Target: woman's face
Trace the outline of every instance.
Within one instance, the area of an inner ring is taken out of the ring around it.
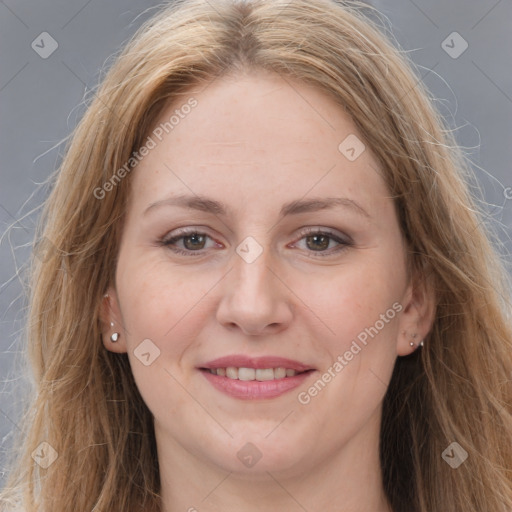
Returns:
[[[121,242],[115,285],[110,291],[113,330],[121,333],[118,343],[104,342],[109,350],[127,352],[139,391],[154,417],[157,442],[179,458],[189,457],[228,471],[259,473],[278,471],[292,475],[308,469],[352,446],[353,458],[361,448],[376,450],[382,401],[397,357],[415,350],[409,344],[413,333],[426,334],[406,272],[405,251],[394,207],[371,150],[364,147],[355,125],[339,106],[318,90],[278,75],[253,72],[243,76],[217,78],[202,91],[196,88],[162,113],[133,173],[131,197]]]

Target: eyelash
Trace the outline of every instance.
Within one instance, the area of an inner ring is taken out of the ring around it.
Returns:
[[[340,245],[328,251],[308,251],[315,255],[312,257],[327,257],[341,252],[354,245],[350,239],[344,240],[330,231],[313,228],[306,228],[301,231],[299,241],[306,237],[315,235],[326,236],[340,244]],[[173,245],[178,241],[189,236],[195,235],[206,236],[211,239],[207,234],[194,229],[184,229],[171,238],[163,238],[158,242],[162,246],[167,247],[177,254],[191,257],[204,255],[205,249],[196,251],[179,249]]]

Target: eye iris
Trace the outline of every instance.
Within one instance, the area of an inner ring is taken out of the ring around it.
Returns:
[[[318,234],[314,234],[316,235],[311,235],[306,237],[306,241],[308,248],[312,249],[313,250],[318,250],[327,249],[329,245],[329,241],[330,237],[326,235]],[[321,241],[321,245],[318,245],[311,247],[309,241],[313,240],[315,244],[316,242]]]
[[[205,242],[205,236],[195,233],[191,235],[184,236],[183,239],[184,246],[188,249],[202,249]],[[193,239],[192,245],[191,246],[188,242]]]

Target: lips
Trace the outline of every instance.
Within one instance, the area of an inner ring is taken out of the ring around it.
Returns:
[[[305,371],[314,369],[312,367],[294,360],[289,359],[276,356],[250,357],[243,355],[233,355],[231,356],[225,356],[211,361],[202,366],[202,368],[209,369],[227,368],[227,367],[260,369],[271,368],[277,368],[282,367],[286,369],[294,370],[299,373]]]
[[[232,397],[240,399],[263,399],[276,397],[299,386],[315,369],[297,361],[275,356],[269,356],[253,358],[242,355],[233,355],[216,359],[207,363],[199,368],[207,380],[218,390]]]

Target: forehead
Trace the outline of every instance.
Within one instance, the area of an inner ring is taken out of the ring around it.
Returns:
[[[369,148],[364,143],[353,122],[340,105],[322,91],[309,85],[278,74],[257,71],[241,75],[217,78],[205,86],[193,88],[162,111],[149,136],[155,145],[138,165],[134,176],[133,205],[139,209],[149,202],[160,200],[171,194],[191,194],[217,196],[237,209],[241,207],[247,208],[254,203],[271,205],[272,201],[287,202],[308,195],[351,196],[378,204],[388,195],[377,163]]]

